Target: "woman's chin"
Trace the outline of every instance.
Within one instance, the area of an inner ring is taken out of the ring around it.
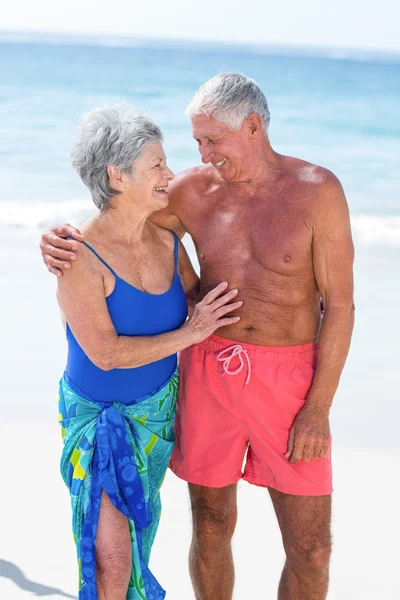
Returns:
[[[154,191],[153,193],[153,197],[155,201],[158,208],[159,209],[165,208],[169,203],[168,197],[168,193],[158,192]]]

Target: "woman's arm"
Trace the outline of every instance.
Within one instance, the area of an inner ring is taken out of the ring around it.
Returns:
[[[77,341],[91,361],[101,369],[106,371],[116,368],[135,368],[167,357],[205,339],[218,328],[238,321],[241,317],[225,317],[226,314],[241,307],[241,302],[228,303],[236,297],[237,289],[226,292],[228,284],[223,282],[215,288],[196,306],[190,319],[177,330],[154,336],[119,336],[116,332],[108,311],[105,297],[103,276],[100,271],[94,268],[87,249],[83,246],[80,250],[81,255],[74,268],[65,272],[63,277],[58,279],[57,297],[62,313]]]

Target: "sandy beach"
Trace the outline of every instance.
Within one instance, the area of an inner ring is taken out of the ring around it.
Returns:
[[[75,598],[77,577],[68,493],[59,474],[61,443],[57,421],[57,383],[64,367],[66,346],[55,299],[56,280],[43,268],[38,250],[39,230],[8,229],[0,233],[0,255],[2,355],[0,449],[3,461],[0,525],[0,599],[23,600],[32,597],[47,597],[52,599]],[[400,268],[399,247],[360,245],[357,249],[356,276],[357,323],[352,348],[332,413],[334,476],[335,487],[333,525],[334,546],[329,600],[398,600],[400,596],[397,541],[400,535],[398,510],[400,459],[398,424],[400,413],[397,396],[398,324],[393,318],[398,309],[399,283],[388,285]],[[235,600],[254,598],[275,598],[283,557],[279,532],[267,491],[243,483],[239,485],[239,522],[234,541],[237,576]],[[163,490],[163,517],[153,552],[151,567],[171,600],[189,600],[193,598],[187,568],[187,553],[190,540],[190,516],[186,485],[169,472]]]

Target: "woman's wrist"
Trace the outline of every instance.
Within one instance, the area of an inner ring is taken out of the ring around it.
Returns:
[[[194,332],[187,323],[190,321],[186,321],[180,328],[179,330],[182,336],[182,341],[185,345],[184,348],[186,348],[195,344],[199,341],[196,336]]]

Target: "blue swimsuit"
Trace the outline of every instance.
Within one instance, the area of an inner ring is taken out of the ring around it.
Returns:
[[[136,368],[103,371],[91,362],[67,325],[68,353],[67,367],[59,389],[59,417],[64,445],[61,461],[61,473],[71,495],[73,529],[79,568],[79,600],[98,600],[97,579],[96,544],[97,527],[103,490],[117,509],[128,518],[132,549],[132,568],[126,599],[131,600],[163,600],[165,592],[149,569],[149,559],[161,512],[160,490],[172,452],[175,439],[174,424],[178,387],[177,354],[172,355],[158,361]],[[87,244],[86,245],[116,277],[115,288],[106,301],[111,318],[118,335],[149,336],[176,330],[185,320],[187,315],[187,301],[177,270],[178,258],[178,240],[175,235],[174,258],[174,278],[169,291],[159,295],[146,293],[127,283]]]
[[[142,397],[153,393],[162,387],[171,377],[177,367],[177,355],[173,354],[165,358],[149,364],[133,368],[104,371],[91,362],[75,338],[67,323],[68,356],[67,365],[64,377],[69,386],[86,399],[109,403],[116,401],[129,404],[139,401]],[[148,336],[160,334],[175,330],[183,324],[187,316],[187,301],[177,269],[178,259],[178,237],[174,234],[174,251],[175,273],[171,287],[167,292],[157,295],[141,291],[120,278],[117,274],[98,254],[89,244],[85,244],[113,274],[116,280],[114,290],[106,299],[108,309],[117,334],[127,336]]]

